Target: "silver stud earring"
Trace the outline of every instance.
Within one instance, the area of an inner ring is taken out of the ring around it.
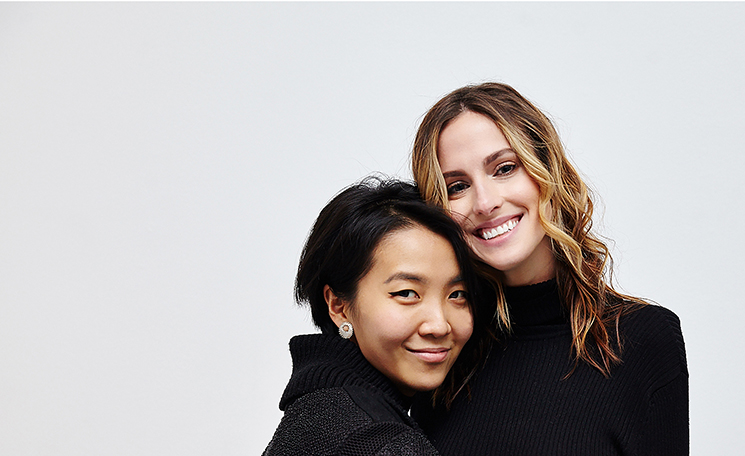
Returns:
[[[347,339],[351,338],[353,334],[353,327],[351,323],[347,321],[344,321],[339,327],[339,334],[342,338]]]

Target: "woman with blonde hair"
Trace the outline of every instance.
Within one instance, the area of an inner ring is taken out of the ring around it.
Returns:
[[[568,159],[553,125],[541,111],[507,84],[487,83],[458,89],[437,102],[424,117],[416,136],[412,158],[413,174],[425,200],[448,210],[464,231],[479,270],[493,280],[497,293],[491,324],[495,339],[484,366],[471,380],[468,394],[461,394],[447,404],[425,400],[416,403],[413,414],[441,454],[561,455],[688,455],[688,375],[683,338],[677,316],[670,310],[618,292],[611,284],[612,260],[608,247],[592,231],[593,204],[590,191]]]

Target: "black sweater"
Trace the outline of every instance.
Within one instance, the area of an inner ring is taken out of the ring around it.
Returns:
[[[687,455],[689,445],[688,398],[688,376],[683,339],[678,318],[671,311],[655,305],[648,305],[622,317],[620,325],[623,347],[622,364],[612,367],[610,378],[606,378],[596,369],[581,361],[575,371],[567,378],[574,364],[570,359],[571,329],[554,280],[528,287],[506,288],[505,293],[514,327],[512,335],[492,349],[484,368],[471,382],[471,400],[463,393],[457,397],[449,413],[439,409],[433,412],[424,401],[415,403],[412,413],[442,455],[584,455]]]
[[[354,343],[337,336],[314,334],[293,337],[289,343],[293,362],[293,373],[280,401],[280,407],[285,413],[270,443],[264,452],[264,456],[316,455],[381,456],[407,455],[436,456],[437,452],[407,413],[411,401],[398,392],[392,382],[369,363]]]

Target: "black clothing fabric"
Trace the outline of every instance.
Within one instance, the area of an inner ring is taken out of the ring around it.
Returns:
[[[337,336],[314,334],[293,337],[289,343],[293,362],[293,373],[280,401],[280,407],[285,413],[271,441],[264,452],[263,456],[319,455],[360,456],[436,456],[437,452],[408,414],[411,401],[400,393],[388,378],[378,371],[367,361],[354,343]]]
[[[459,394],[448,413],[442,408],[432,411],[425,397],[415,402],[412,413],[441,455],[494,455],[507,456],[530,455],[641,455],[670,456],[687,455],[689,450],[688,375],[684,344],[679,321],[673,312],[656,305],[647,305],[622,317],[619,327],[623,345],[622,364],[612,367],[610,378],[606,378],[596,369],[581,361],[573,372],[574,363],[570,356],[572,338],[571,327],[557,290],[556,280],[526,287],[506,288],[505,292],[514,332],[492,348],[484,367],[471,382],[471,396]]]

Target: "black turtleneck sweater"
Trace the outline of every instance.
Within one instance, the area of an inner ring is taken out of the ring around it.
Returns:
[[[610,378],[606,378],[596,369],[581,361],[572,374],[571,346],[572,336],[569,321],[561,304],[555,280],[541,284],[505,289],[514,332],[492,348],[484,368],[471,382],[471,398],[461,392],[448,412],[442,409],[432,411],[425,401],[415,403],[412,412],[441,455],[497,455],[502,456],[535,455],[655,455],[687,455],[689,446],[688,395],[688,374],[683,340],[678,317],[672,312],[657,305],[647,305],[621,318],[622,364],[612,367]]]
[[[398,392],[392,382],[369,363],[354,343],[337,336],[314,334],[293,337],[289,343],[293,362],[293,373],[280,401],[280,407],[285,413],[270,443],[264,452],[263,456],[322,455],[359,456],[389,455],[437,456],[437,452],[408,415],[410,400]]]

